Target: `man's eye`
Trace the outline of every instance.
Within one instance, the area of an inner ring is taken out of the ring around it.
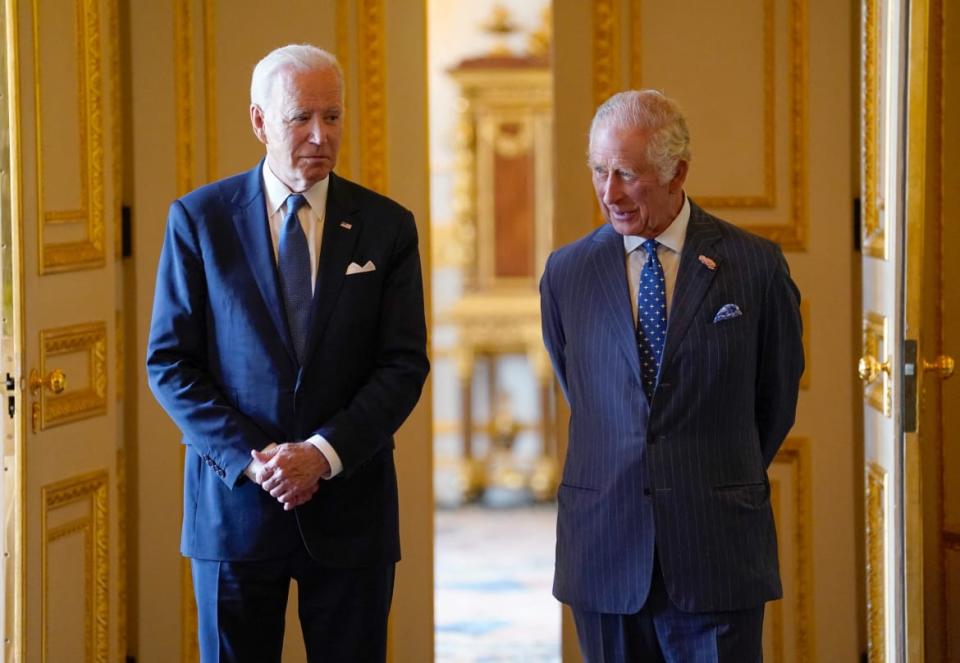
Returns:
[[[601,177],[605,178],[607,174],[607,168],[600,166],[593,166],[592,171],[594,176]]]

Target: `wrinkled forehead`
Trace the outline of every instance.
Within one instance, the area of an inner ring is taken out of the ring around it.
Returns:
[[[588,164],[592,166],[600,166],[637,169],[641,169],[647,166],[646,150],[649,139],[648,132],[632,127],[621,127],[610,124],[597,127],[590,139],[588,150]]]
[[[280,107],[301,105],[322,106],[326,107],[343,105],[343,88],[339,73],[333,66],[322,66],[309,69],[299,69],[288,66],[277,70],[272,77],[270,91],[268,99],[271,106],[276,104]]]

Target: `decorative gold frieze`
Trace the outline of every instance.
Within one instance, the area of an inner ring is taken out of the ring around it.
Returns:
[[[101,267],[105,264],[104,195],[104,180],[103,167],[104,155],[102,101],[102,81],[99,0],[78,0],[74,5],[76,9],[75,31],[77,80],[79,168],[79,209],[47,209],[45,195],[48,180],[44,160],[44,102],[41,83],[44,75],[41,66],[44,40],[41,27],[44,23],[39,0],[32,0],[36,159],[39,273],[43,274]],[[72,241],[48,241],[47,232],[51,226],[68,225],[82,228],[85,235],[83,239]]]
[[[50,661],[49,644],[52,633],[58,629],[58,625],[50,623],[50,608],[52,599],[50,583],[50,544],[67,537],[82,535],[84,552],[83,567],[84,607],[84,660],[105,663],[109,660],[109,612],[108,487],[108,472],[98,471],[42,487],[41,508],[41,530],[42,534],[41,561],[42,590],[41,623],[42,661]],[[86,514],[54,526],[50,525],[51,515],[58,510],[80,502],[87,502]]]
[[[882,168],[883,146],[881,141],[883,110],[880,81],[883,68],[882,53],[884,11],[879,0],[863,0],[861,33],[862,37],[861,74],[861,183],[862,217],[861,244],[864,255],[886,259],[886,229],[882,183]]]
[[[386,32],[383,0],[358,0],[358,42],[360,50],[358,58],[359,108],[360,182],[371,189],[387,193],[386,60],[385,56],[386,42]]]
[[[110,214],[113,220],[114,240],[114,259],[122,258],[122,168],[124,161],[124,149],[122,137],[121,84],[120,53],[119,0],[106,0],[109,47],[109,68],[111,155],[111,201]]]
[[[336,56],[341,68],[345,88],[343,92],[345,101],[350,92],[349,75],[351,60],[351,50],[350,33],[351,23],[350,0],[336,0],[335,16],[336,24]],[[351,178],[352,168],[352,157],[351,152],[352,146],[351,133],[353,128],[351,123],[344,121],[341,135],[340,148],[336,166],[337,173],[347,178]],[[347,104],[348,109],[351,104]]]
[[[886,533],[885,526],[885,489],[887,472],[875,463],[869,463],[866,475],[866,528],[868,655],[870,663],[883,663],[885,659],[885,548]]]
[[[890,351],[887,340],[889,334],[887,320],[885,316],[869,311],[863,322],[863,357],[875,359],[880,368],[864,379],[864,396],[871,407],[890,417],[892,412],[892,381],[888,366]]]
[[[87,353],[88,383],[77,388],[76,380],[67,375],[67,388],[60,393],[51,393],[52,389],[38,388],[35,392],[35,405],[39,406],[36,410],[40,430],[87,418],[104,414],[107,408],[107,372],[106,323],[94,322],[53,329],[40,330],[40,358],[38,375],[43,376],[52,375],[57,370],[55,357],[77,353]]]
[[[181,196],[194,188],[194,69],[195,65],[192,11],[192,0],[173,0],[174,79],[176,176],[176,193]]]

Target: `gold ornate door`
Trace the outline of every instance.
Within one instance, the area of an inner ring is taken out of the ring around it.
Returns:
[[[66,4],[42,0],[5,0],[2,10],[4,41],[2,212],[3,242],[3,370],[8,378],[4,417],[5,520],[5,661],[113,661],[125,654],[121,528],[123,463],[118,379],[123,355],[118,336],[119,222],[118,95],[117,10],[116,0],[82,0]]]
[[[951,537],[945,496],[950,472],[957,473],[957,462],[946,453],[942,381],[954,372],[944,331],[946,248],[957,247],[956,230],[944,232],[944,176],[952,177],[941,159],[949,114],[944,112],[944,8],[941,0],[865,0],[862,17],[862,193],[863,355],[859,363],[864,402],[866,578],[869,661],[951,660],[947,647],[948,603],[957,600],[945,586]]]

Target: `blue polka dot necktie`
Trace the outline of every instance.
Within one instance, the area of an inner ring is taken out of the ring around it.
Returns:
[[[657,255],[657,248],[659,244],[656,240],[648,239],[641,246],[647,252],[646,260],[641,271],[637,299],[637,326],[636,331],[643,385],[648,400],[652,400],[653,393],[656,385],[667,329],[666,290],[663,269]]]
[[[306,237],[300,223],[297,212],[307,202],[302,194],[291,194],[286,201],[287,209],[279,236],[278,259],[279,273],[288,324],[298,362],[303,365],[312,294],[310,256]]]

